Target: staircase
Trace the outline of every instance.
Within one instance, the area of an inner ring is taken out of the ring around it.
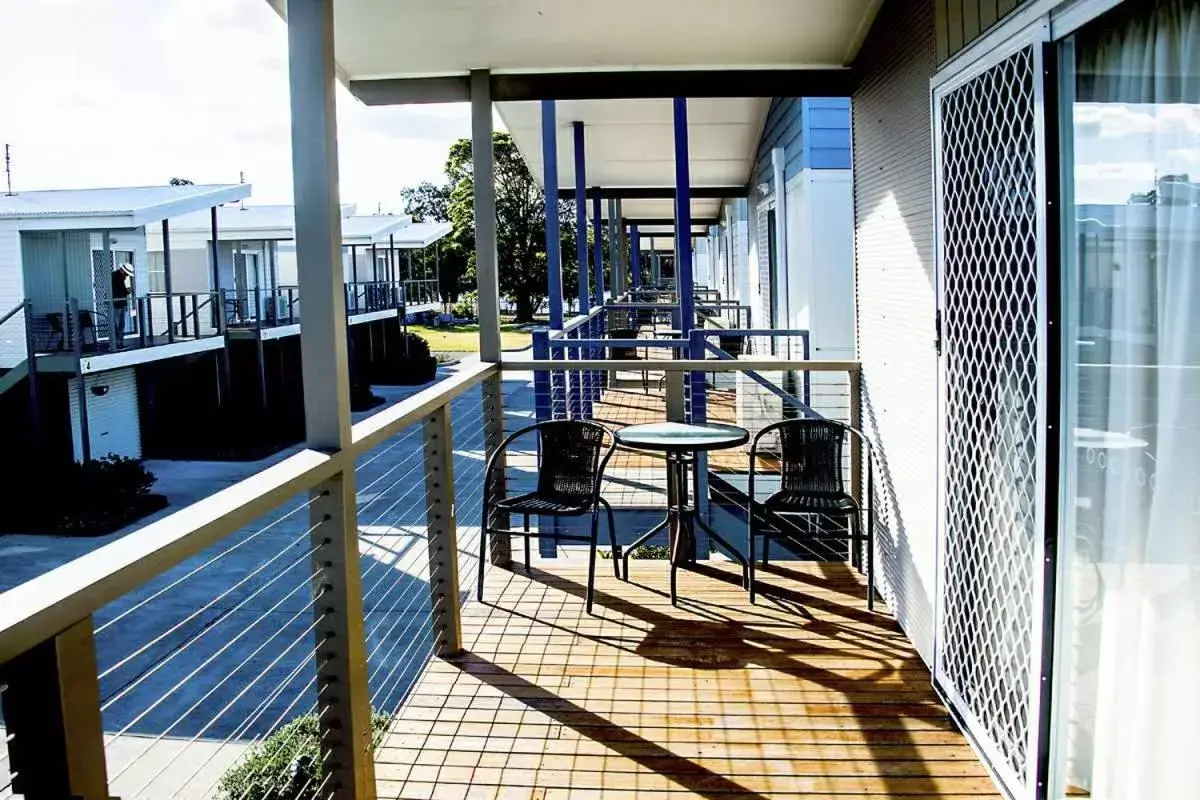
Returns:
[[[20,383],[28,374],[28,358],[0,375],[0,395],[2,395]]]

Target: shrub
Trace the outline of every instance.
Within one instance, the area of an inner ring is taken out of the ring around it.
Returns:
[[[218,797],[228,800],[297,800],[310,797],[326,777],[320,757],[318,721],[316,715],[306,715],[293,720],[247,751],[245,757],[227,771],[220,780]],[[372,716],[373,739],[377,742],[386,732],[390,723],[390,716],[375,712]]]
[[[67,466],[63,479],[59,529],[68,533],[106,533],[145,514],[153,503],[154,496],[149,492],[157,479],[139,460],[122,456],[111,455],[81,463],[73,462]]]
[[[477,299],[477,291],[470,291],[460,296],[457,302],[451,307],[451,312],[456,318],[465,319],[473,319],[476,313]]]
[[[431,353],[429,345],[426,339],[417,334],[410,332],[403,332],[400,339],[401,353],[406,353],[409,359],[423,360],[430,357]]]
[[[670,556],[670,548],[666,545],[658,545],[644,544],[634,549],[631,554],[631,559],[656,560],[669,560]]]
[[[666,545],[660,545],[644,544],[634,549],[630,554],[630,558],[636,560],[669,560],[670,556],[670,548]],[[611,551],[606,549],[598,549],[598,553],[602,559],[611,559],[612,555]]]

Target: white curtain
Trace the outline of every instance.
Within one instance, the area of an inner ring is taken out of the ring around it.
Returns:
[[[1076,259],[1079,323],[1074,370],[1074,446],[1068,460],[1073,542],[1068,561],[1066,657],[1072,662],[1067,686],[1058,687],[1068,706],[1068,740],[1062,748],[1067,786],[1106,800],[1200,799],[1200,174],[1184,172],[1192,156],[1200,166],[1200,2],[1189,0],[1131,3],[1076,38]],[[1097,163],[1127,183],[1141,181],[1125,202],[1089,202],[1106,179],[1111,189],[1119,178],[1095,178]],[[1080,126],[1085,118],[1100,128]]]

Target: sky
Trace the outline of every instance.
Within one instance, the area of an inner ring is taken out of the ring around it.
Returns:
[[[1081,103],[1073,106],[1075,185],[1075,199],[1077,204],[1125,204],[1134,193],[1145,193],[1155,188],[1157,179],[1165,175],[1187,175],[1191,181],[1200,181],[1200,105],[1183,103]]]
[[[237,183],[241,172],[253,186],[253,203],[292,202],[286,27],[264,0],[0,0],[0,144],[11,144],[14,189],[84,188],[164,184],[174,176],[200,183]],[[440,180],[450,142],[471,134],[468,104],[368,109],[338,86],[339,155],[342,202],[357,204],[360,213],[402,211],[401,188],[424,180]]]

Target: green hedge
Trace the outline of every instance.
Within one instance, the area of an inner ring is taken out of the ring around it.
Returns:
[[[315,790],[326,780],[318,744],[318,723],[316,715],[306,715],[293,720],[247,751],[245,757],[221,778],[218,797],[227,800],[298,800],[315,796]],[[375,712],[372,716],[373,736],[376,742],[386,733],[391,721],[390,715]]]

